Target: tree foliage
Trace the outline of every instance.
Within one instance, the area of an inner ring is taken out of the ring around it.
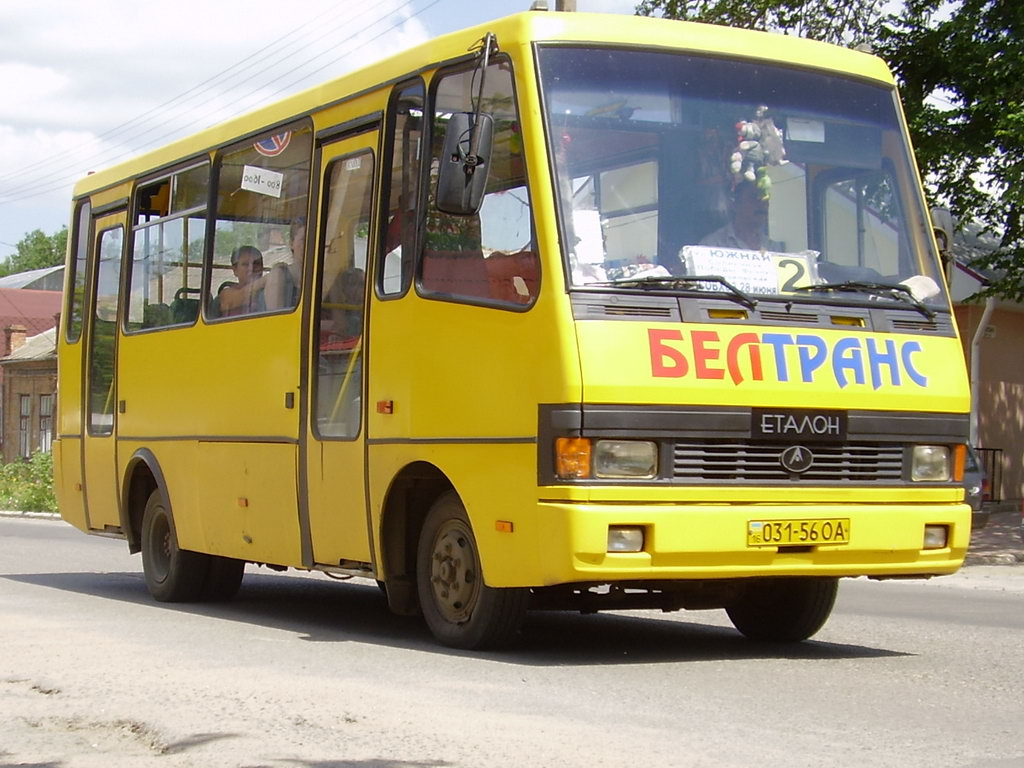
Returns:
[[[917,156],[931,197],[959,217],[961,226],[976,224],[999,239],[999,249],[985,260],[1005,273],[987,292],[1019,301],[1024,300],[1024,222],[1021,215],[1024,202],[1024,4],[1017,0],[959,0],[951,8],[942,0],[907,0],[902,10],[884,19],[876,42],[878,52],[890,63],[899,81]]]
[[[40,229],[32,230],[16,244],[16,252],[0,265],[0,277],[25,271],[60,265],[64,263],[68,232],[65,227],[51,235],[47,235]]]
[[[931,202],[950,208],[962,229],[972,226],[997,237],[1000,247],[983,261],[1003,275],[986,292],[1019,301],[1024,300],[1024,26],[1024,3],[1019,0],[905,0],[899,7],[885,6],[874,0],[641,0],[636,13],[781,32],[849,46],[867,43],[889,63],[897,78],[917,157]]]
[[[764,31],[777,31],[822,41],[853,46],[871,41],[877,28],[882,0],[722,0],[641,0],[636,9],[638,14],[650,16],[658,15],[678,20],[703,22]]]

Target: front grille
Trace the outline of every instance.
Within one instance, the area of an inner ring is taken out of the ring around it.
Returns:
[[[910,333],[923,333],[949,335],[953,332],[949,319],[944,317],[937,317],[933,320],[923,320],[893,319],[892,324],[893,330],[897,332]]]
[[[607,304],[599,307],[591,304],[590,308],[591,314],[602,314],[608,316],[624,316],[660,318],[673,318],[677,314],[672,307],[637,306],[622,304]]]
[[[795,478],[808,483],[893,483],[902,481],[903,448],[899,443],[853,443],[837,445],[807,445],[814,457],[811,467],[801,475],[794,475],[782,467],[779,457],[790,444],[758,443],[742,440],[709,440],[676,441],[673,453],[673,480],[681,482],[746,482],[757,483],[790,482]]]
[[[759,315],[760,319],[764,322],[783,324],[813,325],[820,324],[820,319],[819,315],[813,313],[789,312],[766,310],[760,310]]]

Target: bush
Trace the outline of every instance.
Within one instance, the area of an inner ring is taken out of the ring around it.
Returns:
[[[56,512],[57,506],[53,483],[53,465],[51,453],[36,452],[30,459],[0,465],[0,509],[19,511],[37,511]]]

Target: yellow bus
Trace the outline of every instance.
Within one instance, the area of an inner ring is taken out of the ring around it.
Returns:
[[[962,563],[971,528],[961,481],[970,402],[962,353],[893,79],[879,58],[795,38],[655,19],[534,11],[449,35],[84,179],[75,188],[59,351],[59,435],[53,452],[63,519],[86,532],[123,538],[142,558],[148,590],[160,601],[223,600],[237,593],[246,563],[376,579],[397,614],[420,614],[441,643],[469,649],[513,641],[528,609],[725,609],[740,633],[755,639],[803,641],[824,625],[841,577],[925,577],[954,572]]]

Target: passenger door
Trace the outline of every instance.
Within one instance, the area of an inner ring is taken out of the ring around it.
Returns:
[[[93,530],[103,530],[120,526],[116,460],[116,433],[117,409],[116,362],[119,299],[125,235],[126,209],[95,217],[93,224],[93,252],[86,338],[87,350],[83,404],[82,458],[88,527]]]
[[[366,291],[375,162],[378,132],[375,122],[361,133],[324,145],[319,152],[321,175],[316,267],[311,314],[312,331],[308,395],[308,435],[305,454],[309,527],[314,561],[319,564],[356,568],[371,561],[365,481],[365,405],[364,346]]]

